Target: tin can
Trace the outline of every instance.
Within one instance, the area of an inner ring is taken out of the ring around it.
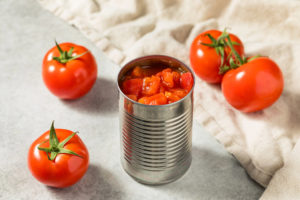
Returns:
[[[174,181],[183,176],[190,166],[192,159],[191,155],[192,139],[193,105],[193,90],[195,82],[194,74],[191,69],[177,59],[168,56],[158,55],[152,55],[138,58],[126,64],[120,71],[118,76],[120,128],[121,138],[121,162],[124,169],[127,173],[137,181],[145,184],[154,185],[165,184]],[[135,66],[164,66],[174,68],[179,68],[184,71],[191,72],[194,80],[193,87],[189,93],[185,97],[174,103],[163,105],[147,105],[139,103],[130,99],[122,92],[121,87],[122,77]]]

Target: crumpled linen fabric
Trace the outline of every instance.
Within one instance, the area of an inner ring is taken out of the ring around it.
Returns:
[[[280,67],[283,73],[285,84],[283,94],[275,104],[265,110],[249,114],[242,113],[232,108],[226,101],[222,94],[220,86],[208,84],[197,78],[194,95],[195,103],[194,115],[196,120],[233,154],[253,179],[266,188],[275,173],[283,167],[283,170],[294,147],[299,140],[300,130],[300,86],[298,82],[300,76],[300,62],[298,58],[300,54],[300,1],[288,0],[276,0],[272,1],[262,0],[245,1],[235,0],[143,0],[125,0],[121,1],[113,0],[54,0],[50,1],[44,0],[37,0],[42,6],[77,28],[97,46],[113,61],[121,65],[134,58],[145,55],[154,54],[166,54],[177,58],[189,64],[189,47],[194,38],[200,33],[209,29],[227,30],[237,35],[243,41],[247,55],[266,55],[273,59]],[[300,183],[296,181],[298,188]],[[286,171],[282,170],[281,175]],[[296,168],[286,168],[291,170]]]

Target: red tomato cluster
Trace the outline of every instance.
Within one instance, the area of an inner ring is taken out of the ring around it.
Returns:
[[[157,70],[161,68],[152,67],[144,68],[137,66],[130,72],[124,77],[124,81],[122,83],[122,91],[131,99],[138,102],[143,104],[154,105],[158,105],[169,104],[177,101],[187,95],[193,86],[193,75],[189,72],[181,73],[178,71],[168,68]]]
[[[202,33],[196,37],[191,46],[190,51],[190,61],[193,69],[200,78],[209,83],[221,83],[223,93],[227,101],[235,108],[244,112],[253,112],[261,110],[273,104],[280,96],[283,90],[284,83],[282,74],[280,69],[274,61],[267,57],[256,57],[248,59],[244,55],[244,48],[243,44],[239,38],[232,34],[215,30],[210,30]]]

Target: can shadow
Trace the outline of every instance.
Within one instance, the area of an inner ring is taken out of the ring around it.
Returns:
[[[188,199],[192,200],[201,199],[247,199],[247,197],[253,199],[258,199],[261,195],[264,189],[256,183],[247,175],[245,171],[233,157],[218,155],[217,153],[204,149],[195,147],[192,149],[193,153],[193,159],[191,167],[187,173],[180,179],[172,183],[157,188],[161,190],[169,190],[177,193],[183,199]]]
[[[114,113],[118,111],[118,93],[117,86],[116,82],[111,80],[102,78],[98,78],[94,86],[90,92],[86,95],[79,99],[73,100],[62,100],[63,103],[73,109],[83,112],[88,112],[89,114],[108,113]]]
[[[74,200],[78,199],[83,200],[93,200],[91,199],[107,200],[122,199],[122,191],[120,191],[120,187],[117,180],[113,176],[110,172],[96,165],[90,164],[89,168],[84,176],[79,182],[74,185],[70,187],[61,189],[50,187],[47,189],[52,193],[55,198],[60,199],[70,199]]]

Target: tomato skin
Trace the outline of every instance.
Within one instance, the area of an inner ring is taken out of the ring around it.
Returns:
[[[196,75],[205,81],[209,83],[220,83],[222,79],[223,75],[219,74],[219,69],[221,65],[221,56],[217,54],[215,48],[209,47],[202,44],[201,43],[211,44],[212,43],[210,39],[206,34],[210,34],[212,36],[216,39],[223,33],[217,30],[208,30],[198,35],[194,40],[191,45],[190,50],[190,62],[193,69]],[[244,55],[244,47],[241,41],[238,37],[233,34],[228,34],[232,42],[236,42],[241,45],[234,45],[235,50],[242,56]],[[231,51],[229,47],[225,47],[225,58]]]
[[[34,141],[30,147],[28,154],[28,167],[32,174],[37,180],[46,185],[54,187],[61,188],[67,187],[72,185],[79,181],[88,169],[89,161],[89,154],[87,149],[85,145],[77,134],[66,143],[64,147],[65,149],[69,149],[82,156],[83,158],[76,156],[68,154],[58,154],[54,160],[52,161],[47,158],[46,152],[42,151],[37,148],[42,142],[49,139],[49,131],[47,131]],[[60,142],[66,138],[74,132],[64,129],[55,129],[56,131],[57,137]],[[49,142],[47,142],[43,144],[42,143],[41,147],[49,147]]]
[[[95,60],[93,56],[85,47],[81,46],[71,43],[63,43],[59,45],[63,51],[69,51],[71,47],[74,47],[73,54],[79,55],[83,53],[88,52],[87,53],[74,60],[68,61],[67,63],[63,64],[53,59],[53,57],[59,57],[60,54],[56,46],[50,49],[45,55],[43,60],[42,71],[42,76],[45,84],[52,94],[62,99],[76,99],[81,97],[88,93],[93,86],[96,80],[97,76],[97,65]]]
[[[261,110],[273,104],[280,96],[283,90],[284,84],[282,73],[280,69],[275,62],[270,59],[266,57],[259,57],[243,65],[236,69],[228,71],[224,76],[222,82],[222,91],[227,101],[235,108],[241,111],[246,112],[253,112]]]

